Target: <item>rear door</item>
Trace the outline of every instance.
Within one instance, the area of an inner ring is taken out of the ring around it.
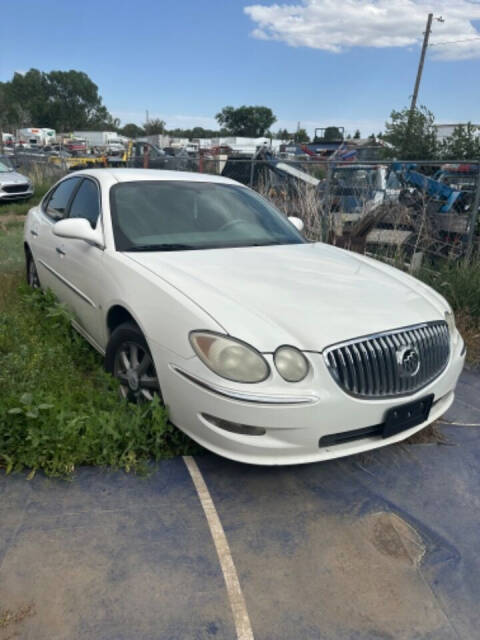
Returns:
[[[42,204],[37,209],[30,225],[28,242],[33,255],[42,287],[51,289],[61,301],[65,301],[65,291],[58,263],[58,246],[61,240],[53,234],[53,227],[56,222],[64,218],[67,214],[69,206],[75,192],[81,181],[81,177],[71,177],[61,182],[48,193]]]

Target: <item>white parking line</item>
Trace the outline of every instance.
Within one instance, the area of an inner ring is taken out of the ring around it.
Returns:
[[[253,634],[248,613],[236,570],[225,533],[207,486],[195,460],[190,456],[184,456],[183,458],[192,479],[207,520],[216,549],[223,574],[232,611],[238,640],[254,640]]]

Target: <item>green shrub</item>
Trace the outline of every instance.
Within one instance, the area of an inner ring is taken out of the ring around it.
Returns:
[[[416,275],[438,291],[447,299],[455,312],[456,324],[467,346],[467,361],[474,366],[480,366],[480,263],[478,259],[473,261],[444,262],[436,266],[436,270],[424,269]]]
[[[465,314],[471,316],[476,323],[480,324],[480,259],[469,262],[467,261],[444,262],[438,265],[435,271],[424,269],[418,276],[428,284],[440,292],[449,302],[455,312]]]
[[[145,470],[148,461],[197,451],[198,447],[168,422],[166,411],[159,401],[137,405],[121,400],[116,380],[104,372],[101,359],[71,327],[70,315],[63,305],[56,302],[53,294],[33,291],[4,275],[0,282],[0,389],[0,464],[7,472],[30,469],[32,474],[39,469],[52,476],[70,474],[78,465],[100,465],[128,470]]]

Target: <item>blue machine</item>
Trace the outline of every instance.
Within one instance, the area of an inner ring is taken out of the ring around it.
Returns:
[[[438,211],[442,213],[449,213],[463,196],[463,192],[454,189],[448,185],[433,178],[424,175],[417,171],[417,164],[405,162],[394,162],[391,166],[392,171],[394,171],[404,183],[415,187],[420,191],[433,198],[444,203]]]

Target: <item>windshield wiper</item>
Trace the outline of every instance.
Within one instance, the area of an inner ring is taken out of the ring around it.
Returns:
[[[169,251],[190,250],[194,250],[198,248],[193,245],[177,243],[164,243],[160,244],[155,244],[135,245],[123,250],[127,252],[156,251]]]

